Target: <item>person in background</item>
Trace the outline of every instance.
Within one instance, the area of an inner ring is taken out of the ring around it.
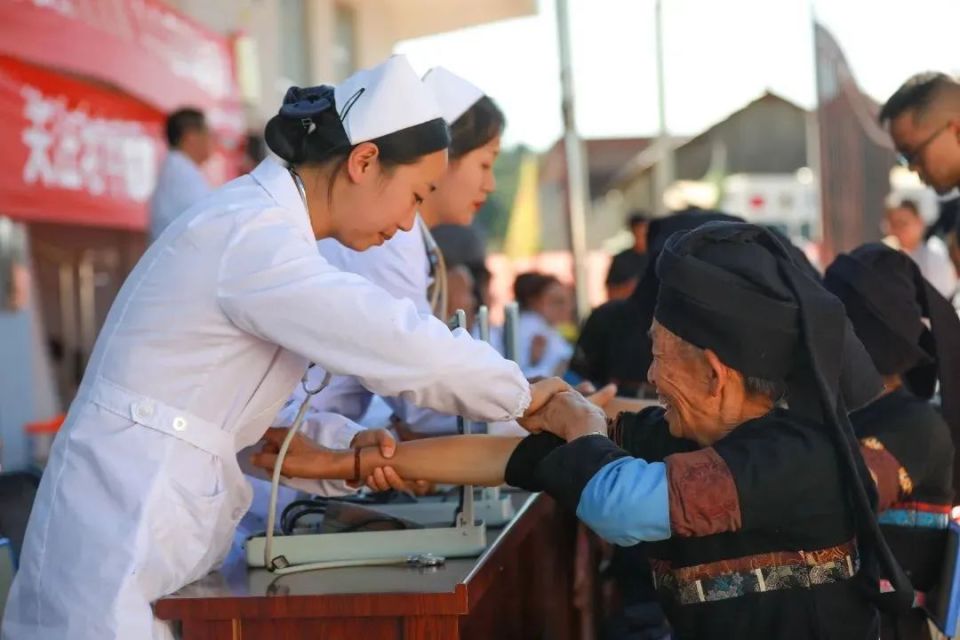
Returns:
[[[742,221],[742,219],[720,212],[692,208],[652,220],[648,226],[649,261],[634,291],[625,300],[611,300],[594,309],[583,325],[570,365],[570,371],[597,387],[615,382],[620,396],[641,397],[648,390],[646,374],[651,362],[651,341],[648,333],[659,283],[655,268],[656,259],[671,234],[692,229],[711,221]]]
[[[168,117],[166,124],[166,135],[169,147],[169,151],[161,168],[156,187],[150,201],[150,219],[149,223],[150,241],[153,242],[174,219],[213,190],[201,170],[201,166],[209,159],[213,149],[213,137],[208,128],[204,114],[199,110],[187,107],[177,110]]]
[[[647,214],[642,212],[636,212],[629,216],[628,222],[629,228],[634,238],[634,242],[632,246],[619,253],[612,259],[606,280],[607,297],[611,300],[622,300],[630,296],[646,268],[648,260],[647,251],[647,241],[649,218]]]
[[[944,195],[960,187],[960,82],[947,74],[936,72],[922,72],[906,80],[882,107],[879,116],[881,124],[886,125],[899,155],[898,160],[900,164],[917,172],[924,183]],[[960,219],[952,229],[947,229],[946,240],[955,265],[960,270],[960,252],[957,248],[957,234],[960,229]]]
[[[14,222],[9,218],[0,215],[0,311],[19,311],[25,308],[29,300],[30,275],[27,263],[27,239],[24,227]]]
[[[520,309],[517,350],[518,362],[523,372],[528,378],[557,375],[565,371],[573,352],[573,347],[565,340],[556,327],[571,320],[572,304],[569,290],[555,276],[537,272],[530,272],[517,275],[514,284],[514,295]]]
[[[465,311],[467,329],[472,332],[474,325],[478,306],[475,291],[476,284],[472,272],[466,265],[459,264],[454,266],[448,266],[447,280],[448,296],[446,313],[447,317],[451,317],[459,310]]]
[[[949,300],[953,298],[957,285],[957,273],[942,242],[935,237],[925,241],[925,225],[916,203],[910,200],[903,200],[898,205],[888,208],[885,214],[883,229],[884,233],[896,240],[892,245],[909,255],[918,265],[922,274],[937,290],[940,294]]]
[[[486,238],[482,232],[473,225],[455,224],[440,224],[430,229],[446,264],[449,269],[461,265],[469,269],[474,281],[474,293],[478,305],[491,305],[490,292],[491,274],[486,265]]]
[[[950,304],[922,277],[916,264],[907,256],[879,243],[869,243],[838,257],[825,272],[824,286],[842,301],[855,330],[884,380],[883,395],[849,416],[865,460],[879,490],[879,523],[894,553],[916,589],[928,593],[940,580],[955,485],[953,428],[960,427],[960,320]],[[927,617],[921,608],[897,613],[883,612],[881,637],[885,640],[922,640],[930,638]],[[942,412],[929,401],[940,381]]]
[[[924,183],[943,195],[960,186],[960,82],[945,73],[925,72],[910,77],[882,106],[879,116],[880,123],[886,126],[899,154],[898,163],[917,172]]]

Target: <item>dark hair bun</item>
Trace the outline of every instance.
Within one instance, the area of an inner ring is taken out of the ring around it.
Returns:
[[[335,107],[334,88],[326,84],[316,87],[306,88],[292,87],[288,90],[278,114],[267,123],[264,135],[266,143],[273,152],[287,162],[294,165],[324,161],[339,151],[351,148],[350,143]]]

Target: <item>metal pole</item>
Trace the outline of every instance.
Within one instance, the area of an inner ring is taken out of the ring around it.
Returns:
[[[658,113],[658,161],[654,171],[654,179],[655,183],[653,208],[656,215],[662,216],[668,213],[664,198],[665,193],[674,180],[674,158],[666,121],[665,82],[663,43],[663,29],[662,6],[661,0],[656,0],[655,9],[656,63],[657,79]]]
[[[460,526],[473,526],[476,521],[476,514],[474,492],[474,487],[471,485],[463,485],[460,489],[459,501],[456,513],[456,523]],[[457,309],[450,323],[452,329],[466,329],[466,315],[464,309]],[[462,415],[457,415],[457,426],[459,435],[468,434],[471,432],[469,424]]]
[[[567,176],[567,199],[569,214],[569,223],[575,292],[578,317],[583,320],[589,314],[590,308],[587,287],[586,261],[587,255],[585,221],[590,198],[585,150],[576,129],[574,91],[572,75],[570,33],[567,0],[556,0],[558,37],[561,69],[562,109]]]
[[[490,329],[489,308],[485,305],[481,305],[478,309],[477,316],[477,320],[479,336],[479,339],[484,342],[490,343]]]
[[[510,302],[505,305],[504,332],[504,354],[506,358],[515,362],[519,362],[518,347],[519,336],[518,338],[519,308],[517,302]]]

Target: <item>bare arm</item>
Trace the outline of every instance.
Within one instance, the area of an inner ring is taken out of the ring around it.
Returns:
[[[503,483],[507,462],[522,438],[479,435],[465,435],[433,438],[400,443],[392,457],[384,457],[376,447],[365,447],[360,450],[360,478],[367,478],[379,467],[392,467],[400,477],[439,483],[496,486]],[[299,438],[288,452],[283,465],[283,475],[290,477],[353,480],[356,476],[354,450],[334,451],[317,447],[308,440]],[[266,443],[262,452],[254,455],[252,463],[271,471],[276,461],[276,453],[285,434],[286,429],[270,429],[265,436]]]

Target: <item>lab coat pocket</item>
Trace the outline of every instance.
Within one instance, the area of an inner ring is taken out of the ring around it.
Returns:
[[[162,566],[161,596],[171,593],[207,574],[215,566],[224,537],[229,541],[230,531],[223,532],[224,513],[227,509],[229,492],[220,475],[220,460],[185,443],[179,443],[171,453],[170,472],[162,478],[160,492],[162,505],[155,514],[151,534],[152,553],[159,554],[158,560]]]

